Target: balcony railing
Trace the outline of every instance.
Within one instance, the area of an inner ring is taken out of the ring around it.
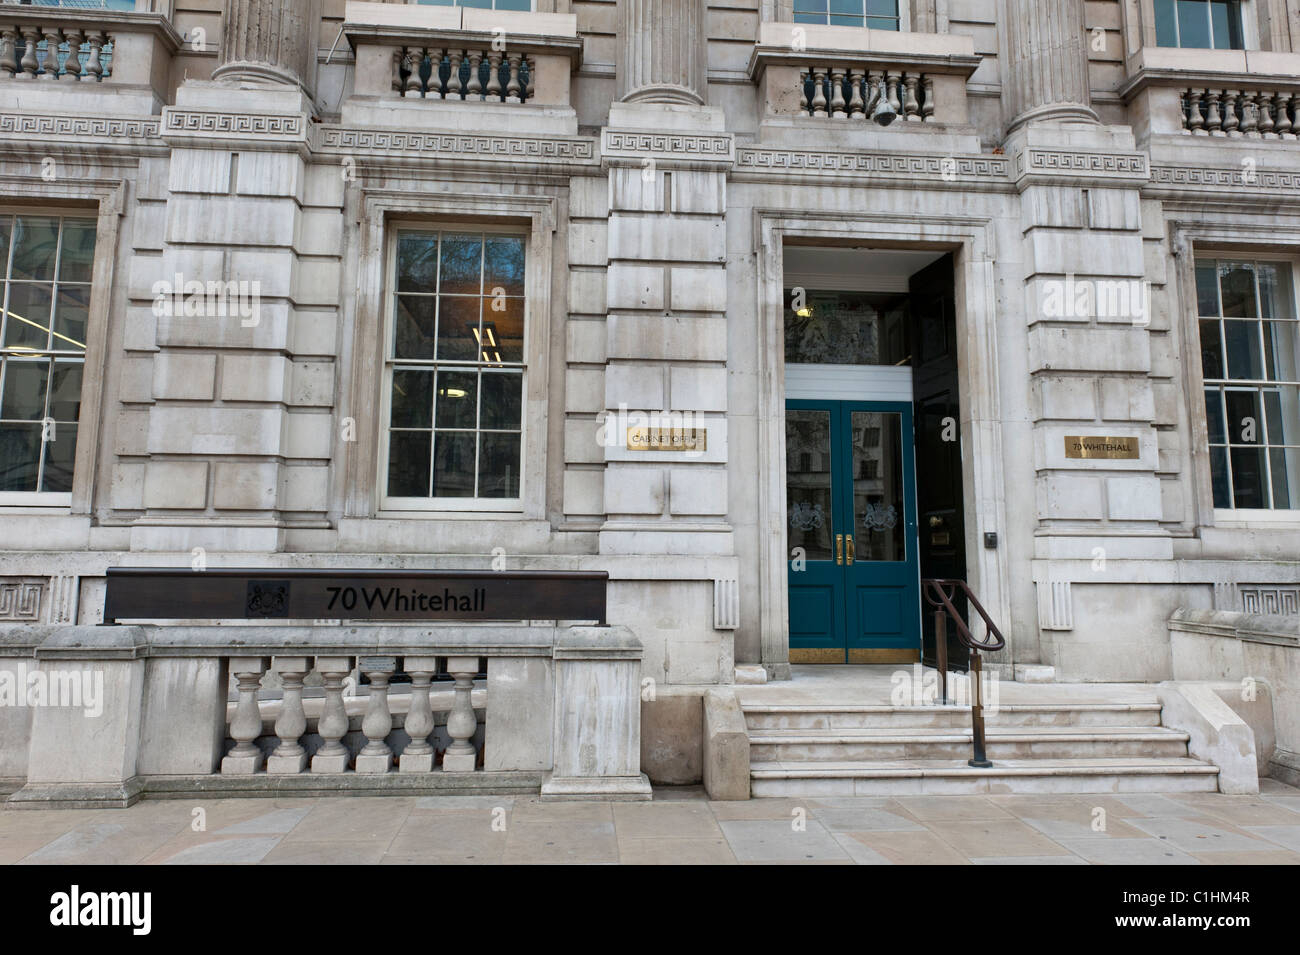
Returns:
[[[1297,107],[1300,103],[1300,91],[1277,91],[1201,88],[1192,88],[1182,92],[1183,130],[1187,134],[1242,138],[1296,140]]]
[[[400,96],[441,100],[466,100],[478,102],[522,103],[535,96],[535,65],[524,53],[474,48],[402,47],[394,53],[393,88]]]
[[[935,114],[935,100],[934,77],[921,72],[864,69],[851,64],[826,67],[814,67],[801,72],[802,97],[800,104],[802,114],[807,116],[856,119],[870,118],[883,96],[895,114],[909,122],[933,121]]]
[[[108,31],[55,26],[39,27],[33,24],[20,26],[0,26],[0,77],[36,78],[99,82],[111,74],[113,38]]]

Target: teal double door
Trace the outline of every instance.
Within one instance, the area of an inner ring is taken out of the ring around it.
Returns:
[[[792,663],[893,663],[919,660],[921,632],[915,465],[911,403],[901,402],[866,402],[823,400],[788,400],[786,406],[786,467],[790,658]]]

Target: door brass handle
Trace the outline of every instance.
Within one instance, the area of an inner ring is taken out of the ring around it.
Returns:
[[[836,537],[836,565],[843,564],[844,538],[844,534],[838,534]]]
[[[855,535],[851,534],[846,535],[847,553],[846,563],[849,565],[853,565],[855,558]]]

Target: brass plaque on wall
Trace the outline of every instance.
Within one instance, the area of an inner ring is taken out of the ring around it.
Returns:
[[[1090,459],[1135,460],[1140,457],[1140,443],[1138,437],[1084,436],[1072,436],[1068,435],[1064,437],[1065,456],[1071,459]]]
[[[678,428],[632,427],[627,429],[627,448],[633,451],[658,451],[703,452],[707,450],[707,428]]]

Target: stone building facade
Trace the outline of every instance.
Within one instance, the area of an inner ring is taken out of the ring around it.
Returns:
[[[1296,0],[855,0],[550,0],[503,0],[472,6],[299,0],[137,0],[96,10],[0,5],[0,231],[6,258],[0,425],[0,620],[12,623],[99,623],[108,566],[604,570],[609,573],[610,619],[643,644],[642,675],[663,684],[726,684],[747,664],[783,680],[793,661],[908,661],[920,651],[917,577],[964,576],[1009,640],[995,664],[1053,666],[1058,680],[1156,681],[1172,677],[1168,618],[1181,608],[1295,613],[1300,586],[1300,414],[1295,266],[1300,254],[1300,7]],[[848,548],[871,554],[845,572],[840,509],[849,511]]]

